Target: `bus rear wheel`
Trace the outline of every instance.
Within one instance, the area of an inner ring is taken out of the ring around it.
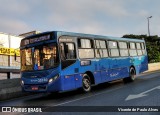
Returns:
[[[86,74],[83,75],[82,83],[82,87],[84,92],[89,92],[91,89],[91,82],[90,77]]]
[[[132,67],[131,66],[129,73],[129,77],[123,79],[125,83],[128,82],[133,82],[134,81],[136,76],[136,72],[134,68]]]

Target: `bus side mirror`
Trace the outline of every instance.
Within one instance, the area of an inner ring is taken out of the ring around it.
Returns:
[[[14,58],[15,62],[17,60],[17,56],[15,52]]]

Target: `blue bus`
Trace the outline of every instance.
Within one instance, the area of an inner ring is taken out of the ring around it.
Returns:
[[[55,92],[71,90],[80,88],[86,92],[90,91],[92,86],[98,84],[115,80],[122,79],[126,82],[133,81],[135,80],[136,75],[148,70],[148,62],[145,41],[138,39],[122,38],[105,36],[95,35],[77,33],[58,31],[52,31],[50,32],[46,32],[26,37],[27,38],[22,39],[20,46],[21,62],[21,82],[22,90],[29,92]]]

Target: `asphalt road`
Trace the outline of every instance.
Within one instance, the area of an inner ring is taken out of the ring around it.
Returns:
[[[156,72],[145,73],[140,75],[136,78],[135,82],[125,84],[122,80],[116,81],[110,83],[106,83],[98,85],[93,87],[91,92],[88,93],[84,93],[78,90],[66,92],[55,94],[37,94],[35,95],[18,98],[6,101],[2,101],[0,102],[0,106],[18,106],[23,107],[44,106],[43,111],[55,111],[53,110],[59,111],[63,110],[64,112],[41,113],[44,114],[54,114],[52,115],[58,114],[67,115],[74,114],[72,115],[79,114],[102,114],[106,115],[106,113],[108,114],[125,115],[132,115],[136,114],[145,115],[160,115],[160,112],[153,112],[154,111],[160,111],[160,71],[154,71]],[[16,114],[33,114],[31,113],[13,113]],[[139,112],[129,112],[133,109],[134,109]],[[148,111],[149,108],[152,108],[152,112],[149,112]],[[125,112],[121,111],[125,109]],[[82,111],[84,112],[79,112]],[[112,112],[115,111],[117,112]]]

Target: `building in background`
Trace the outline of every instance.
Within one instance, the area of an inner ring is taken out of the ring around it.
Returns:
[[[4,79],[8,78],[9,79],[13,77],[19,77],[20,67],[20,51],[19,53],[20,42],[22,38],[23,37],[18,36],[5,33],[1,32],[0,33],[0,79]],[[14,56],[16,52],[17,57],[17,61],[15,61]]]
[[[20,50],[19,50],[21,39],[23,39],[25,37],[36,34],[40,33],[40,31],[32,31],[30,32],[24,33],[19,35],[19,36],[14,35],[1,32],[0,33],[0,80],[2,79],[19,78],[20,76]],[[16,62],[14,58],[14,57],[15,53],[17,57]]]

